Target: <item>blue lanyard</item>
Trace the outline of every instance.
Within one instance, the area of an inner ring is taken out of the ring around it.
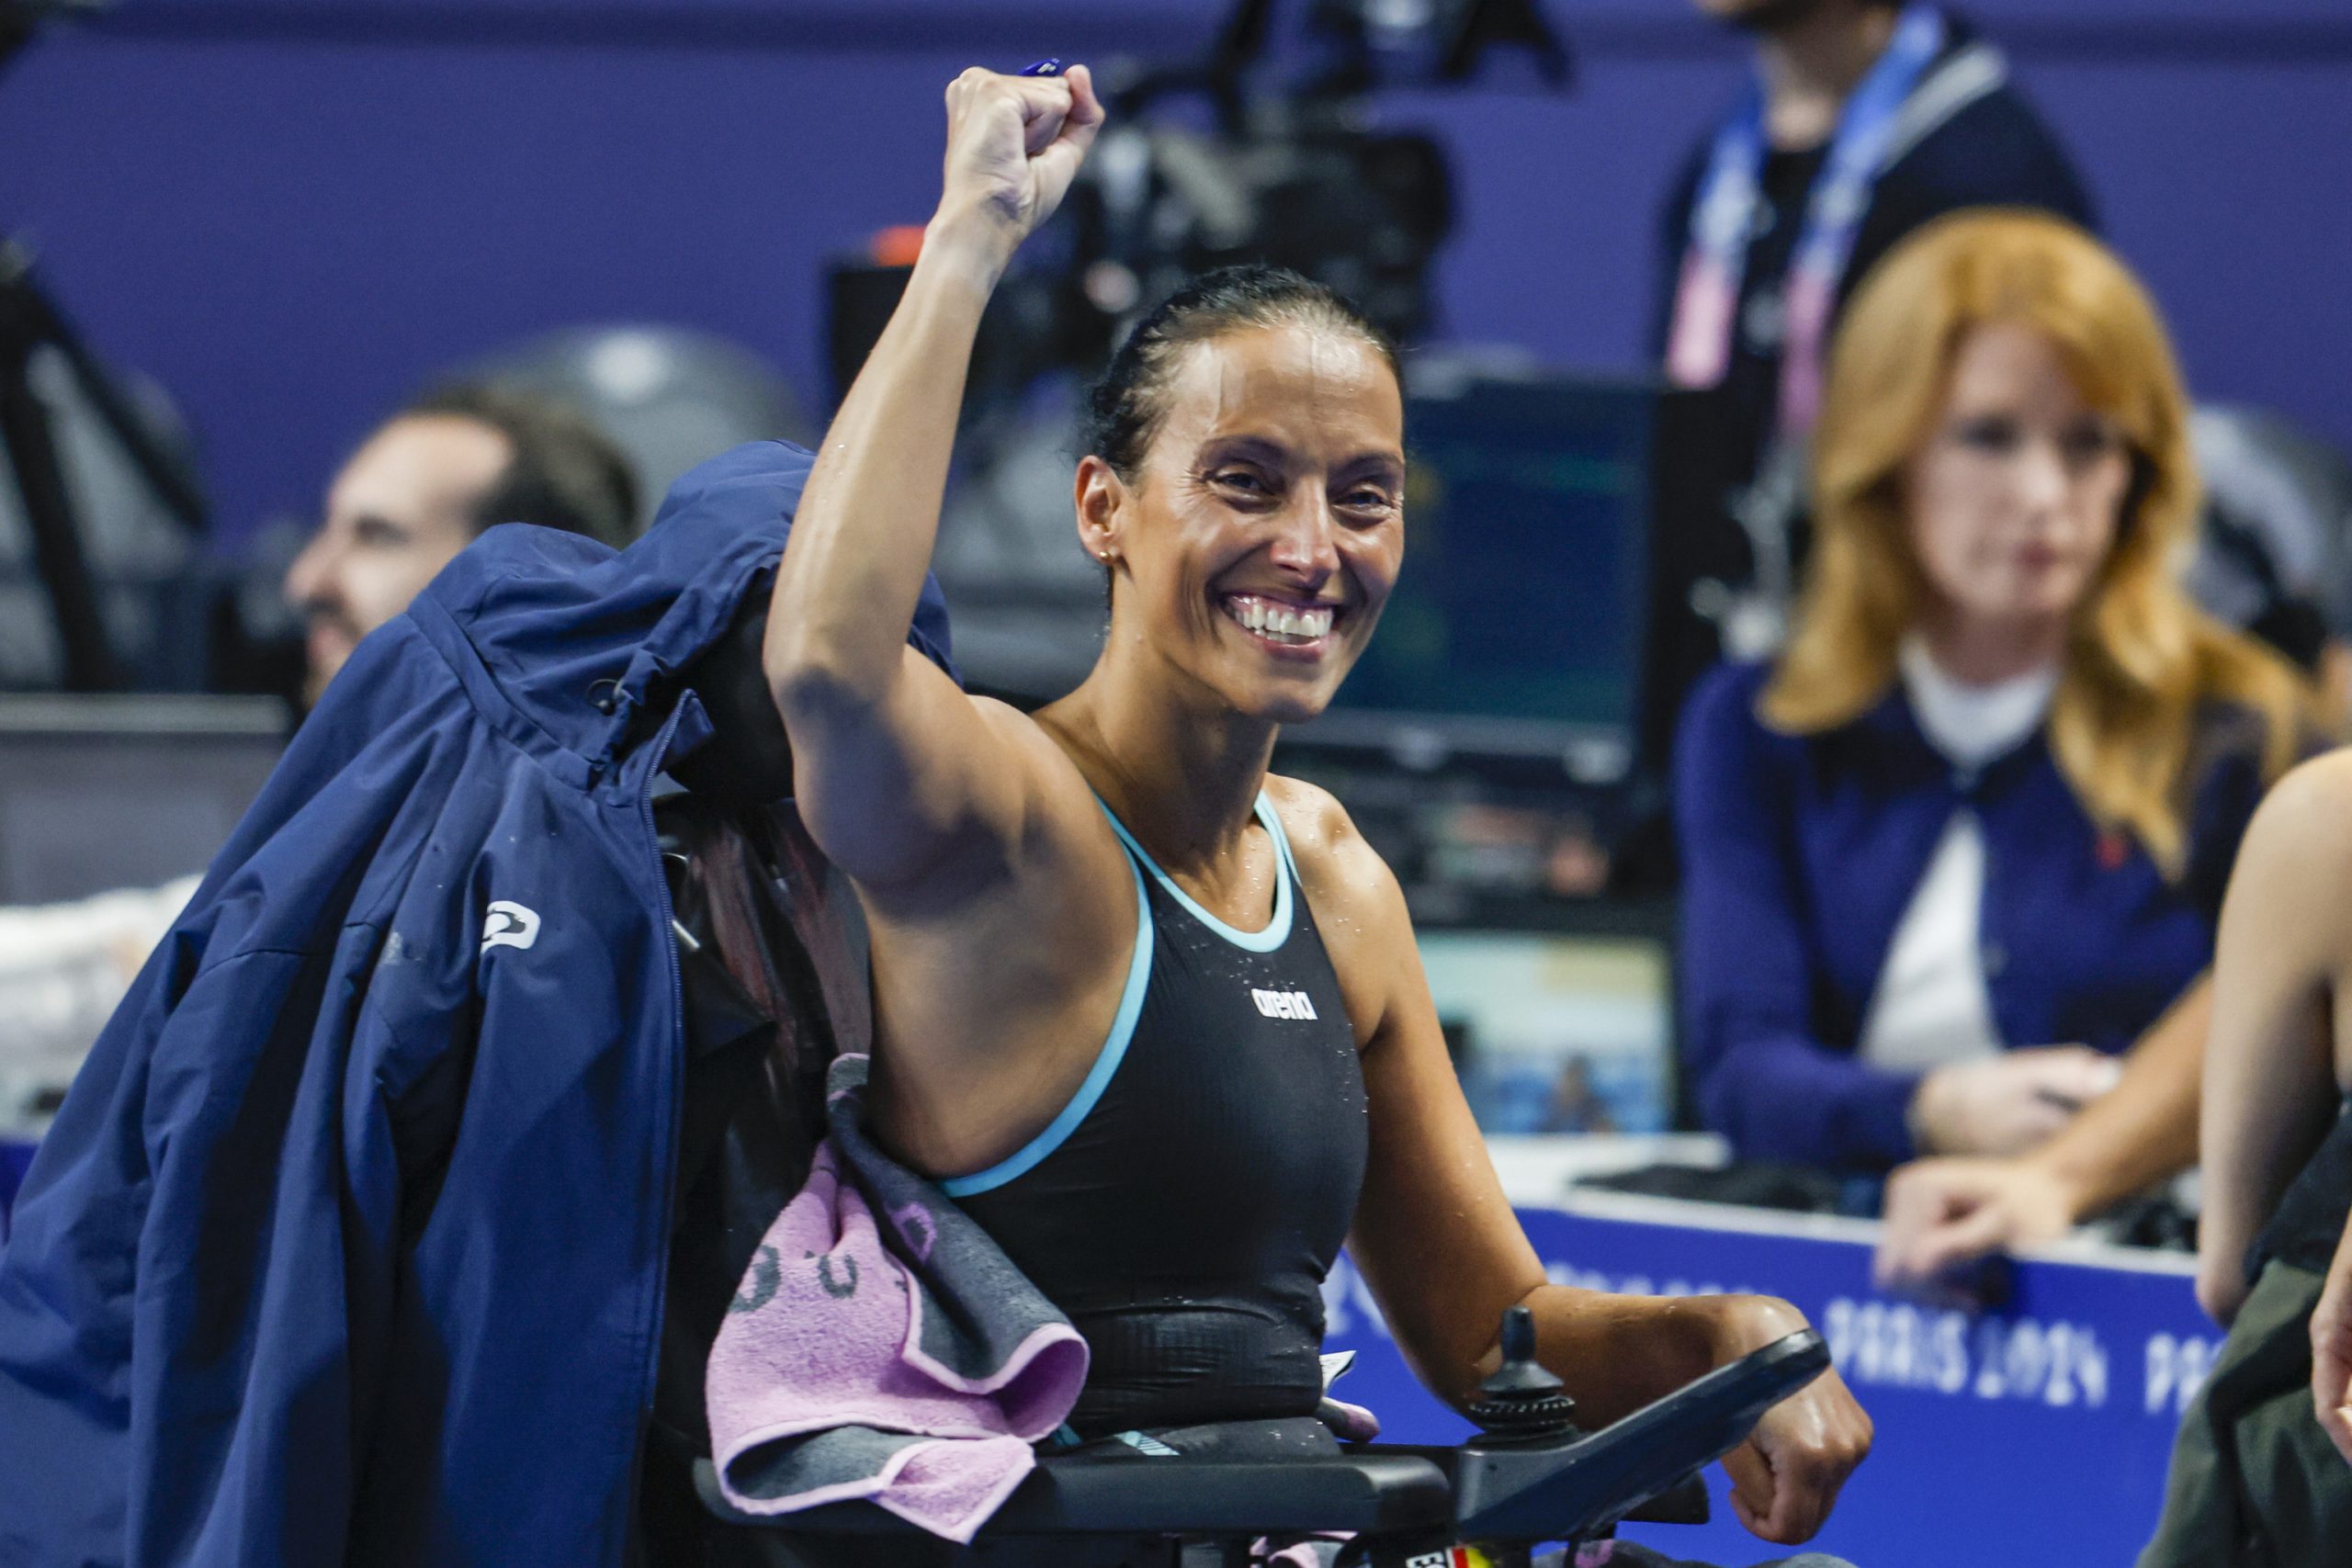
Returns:
[[[1836,294],[1905,101],[1945,45],[1948,28],[1942,13],[1924,0],[1915,0],[1903,10],[1888,45],[1844,106],[1823,170],[1812,187],[1787,281],[1779,412],[1782,434],[1800,436],[1809,428],[1819,403],[1822,350]],[[1701,387],[1718,384],[1729,364],[1736,308],[1766,156],[1763,95],[1753,85],[1737,113],[1718,131],[1693,209],[1668,344],[1668,375],[1677,385]]]

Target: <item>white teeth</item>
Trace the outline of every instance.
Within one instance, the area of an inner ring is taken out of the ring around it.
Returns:
[[[1227,603],[1229,615],[1247,628],[1272,637],[1304,641],[1318,639],[1329,632],[1335,615],[1330,607],[1297,609],[1250,596],[1239,596]]]

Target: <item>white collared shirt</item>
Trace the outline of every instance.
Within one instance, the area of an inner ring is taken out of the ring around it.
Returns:
[[[1876,1066],[1916,1072],[1996,1053],[2005,1046],[1992,1016],[1980,939],[1986,855],[1981,826],[1973,809],[1964,803],[1954,810],[1895,931],[1864,1019],[1860,1055]],[[2057,679],[2054,665],[1992,685],[1970,685],[1946,674],[1915,636],[1899,649],[1898,667],[1913,713],[1928,742],[1958,771],[1970,775],[2022,742],[2042,720]]]

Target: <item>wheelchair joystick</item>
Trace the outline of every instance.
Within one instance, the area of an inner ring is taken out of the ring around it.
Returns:
[[[1505,1311],[1500,1328],[1501,1366],[1480,1384],[1480,1398],[1468,1406],[1468,1414],[1491,1438],[1510,1442],[1551,1438],[1573,1432],[1574,1400],[1564,1393],[1562,1382],[1535,1360],[1535,1333],[1532,1312],[1525,1305],[1514,1305]]]

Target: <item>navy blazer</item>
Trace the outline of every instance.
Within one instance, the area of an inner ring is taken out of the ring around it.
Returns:
[[[2260,716],[2220,702],[2202,714],[2185,783],[2188,852],[2183,875],[2169,881],[2133,838],[2095,824],[2057,767],[2041,731],[1980,770],[1955,769],[1924,738],[1899,687],[1862,717],[1826,734],[1794,737],[1766,728],[1756,709],[1770,667],[1746,663],[1718,668],[1696,690],[1684,714],[1674,767],[1676,817],[1683,859],[1680,970],[1683,1061],[1702,1118],[1744,1158],[1796,1161],[1848,1169],[1883,1169],[1914,1155],[1905,1115],[1920,1075],[1876,1068],[1856,1056],[1863,1020],[1894,936],[1954,810],[1967,803],[1981,819],[1986,859],[1979,937],[1993,1021],[2011,1047],[2079,1043],[2121,1054],[2211,963],[2219,908],[2242,834],[2264,791]]]

